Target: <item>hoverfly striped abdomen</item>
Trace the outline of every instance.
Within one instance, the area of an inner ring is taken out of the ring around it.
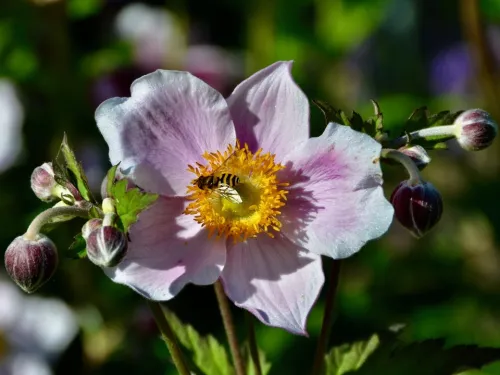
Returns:
[[[221,187],[221,185],[225,185],[230,187],[234,187],[238,185],[240,181],[239,177],[235,175],[227,173],[223,173],[218,176],[213,175],[205,176],[201,176],[197,179],[196,184],[199,188],[203,190],[208,189],[213,189]]]
[[[239,181],[239,177],[235,175],[226,173],[222,173],[224,174],[221,174],[219,180],[218,185],[223,184],[224,184],[230,187],[234,187],[238,185]]]

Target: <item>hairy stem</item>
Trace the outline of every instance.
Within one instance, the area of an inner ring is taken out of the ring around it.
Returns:
[[[24,236],[25,239],[30,240],[35,240],[37,235],[39,234],[43,226],[49,222],[53,218],[60,216],[76,216],[85,218],[89,218],[89,208],[81,208],[73,206],[60,206],[48,209],[39,214],[31,223],[28,228]]]
[[[400,137],[390,142],[390,147],[394,148],[398,148],[403,146],[407,144],[409,140],[413,140],[425,138],[438,138],[444,141],[455,136],[456,129],[455,125],[444,125],[442,126],[437,126],[414,131],[406,135]]]
[[[172,330],[164,314],[162,309],[161,304],[148,300],[148,304],[153,314],[155,320],[172,358],[175,366],[177,370],[180,375],[190,375],[190,372],[187,366],[182,353],[177,342],[175,335]]]
[[[222,285],[220,280],[216,280],[218,281],[214,284],[215,292],[219,307],[222,318],[228,341],[233,359],[234,364],[236,372],[236,375],[245,375],[245,372],[242,358],[237,338],[235,326],[232,317],[229,304]]]
[[[329,284],[326,297],[326,301],[321,331],[318,341],[314,360],[312,368],[311,375],[319,375],[323,367],[325,355],[333,321],[333,314],[337,289],[339,282],[341,260],[336,260],[334,259],[331,266],[330,274],[331,278]]]
[[[405,154],[399,151],[391,149],[382,149],[381,153],[381,157],[394,160],[403,165],[408,172],[409,176],[409,185],[415,185],[422,181],[419,171],[417,167],[411,158]]]
[[[260,361],[257,343],[256,339],[253,319],[255,318],[248,312],[245,313],[248,333],[248,339],[250,355],[254,366],[255,371],[255,375],[262,375],[262,369],[261,371]]]

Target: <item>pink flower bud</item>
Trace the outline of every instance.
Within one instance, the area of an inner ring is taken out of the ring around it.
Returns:
[[[10,244],[5,253],[5,266],[8,273],[12,280],[27,293],[33,293],[50,279],[56,270],[58,262],[58,255],[56,247],[52,241],[46,236],[42,234],[38,234],[36,240],[28,240],[21,236],[18,237]]]
[[[390,200],[394,208],[396,217],[401,224],[409,230],[412,234],[418,238],[422,237],[426,233],[440,220],[443,208],[442,199],[440,194],[431,183],[427,182],[420,183],[413,186],[407,181],[403,181],[397,187],[392,194]]]
[[[411,158],[419,170],[422,170],[430,163],[431,159],[426,151],[421,145],[415,145],[410,147],[403,147],[398,150],[406,155]]]
[[[36,196],[43,201],[49,202],[55,200],[54,191],[58,185],[54,178],[54,172],[52,167],[52,163],[48,162],[50,163],[45,163],[40,166],[35,168],[31,176],[31,187]]]
[[[92,231],[89,235],[86,241],[87,243],[87,256],[95,265],[102,267],[113,267],[118,265],[125,255],[128,247],[127,239],[124,233],[112,226],[102,226]]]
[[[454,123],[457,128],[456,138],[463,149],[470,151],[476,151],[481,150],[491,145],[498,132],[498,127],[496,123],[487,112],[481,109],[471,109],[464,112],[457,117]]]
[[[82,236],[86,241],[88,237],[89,237],[90,233],[99,228],[102,227],[102,219],[94,218],[85,223],[82,228]]]

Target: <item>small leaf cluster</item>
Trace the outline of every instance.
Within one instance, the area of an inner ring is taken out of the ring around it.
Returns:
[[[89,218],[103,218],[102,204],[98,203],[93,196],[91,191],[81,163],[77,159],[74,152],[69,145],[65,134],[58,153],[53,163],[54,169],[54,178],[61,186],[70,186],[74,187],[73,192],[74,197],[62,197],[64,203],[72,205],[77,200],[79,205],[89,207]],[[118,170],[118,165],[111,167],[107,174],[107,183],[106,190],[108,197],[113,199],[115,203],[116,213],[116,225],[123,233],[128,233],[130,226],[138,220],[138,215],[144,210],[151,206],[157,199],[159,195],[146,192],[137,187],[129,188],[129,183],[127,179],[118,179],[116,175]],[[86,243],[81,233],[78,233],[75,237],[67,252],[67,256],[74,259],[86,258]]]
[[[108,196],[114,199],[118,216],[117,225],[123,232],[128,233],[130,226],[136,222],[139,214],[153,204],[158,198],[158,194],[148,193],[137,187],[129,188],[129,181],[125,179],[117,179],[116,176],[118,165],[116,165],[109,170],[107,174],[107,182],[106,189]]]
[[[403,121],[399,127],[388,130],[384,128],[384,116],[377,102],[372,100],[374,110],[374,114],[364,120],[361,115],[355,111],[348,112],[335,108],[326,102],[321,100],[313,100],[313,102],[322,112],[325,118],[326,123],[334,122],[340,124],[348,126],[357,131],[365,133],[382,143],[383,147],[393,147],[396,143],[396,147],[406,146],[419,145],[429,150],[446,148],[445,142],[455,137],[453,136],[433,136],[422,139],[412,139],[411,133],[418,130],[440,126],[453,124],[455,120],[463,111],[453,112],[447,110],[432,114],[425,106],[415,109],[410,115],[407,120]],[[404,136],[407,139],[401,144],[393,141]]]
[[[185,324],[172,312],[166,309],[162,309],[166,318],[180,343],[185,350],[189,352],[187,358],[191,359],[190,367],[195,369],[194,374],[215,375],[234,375],[235,371],[229,359],[228,351],[226,347],[217,341],[217,339],[211,335],[205,336],[200,335],[191,325]],[[256,373],[253,363],[250,356],[248,347],[246,344],[242,353],[245,361],[248,375],[255,375]],[[263,352],[259,349],[259,358],[262,375],[268,374],[271,368],[271,364],[266,359]]]
[[[469,371],[480,368],[492,362],[500,360],[500,349],[479,347],[474,345],[459,345],[450,347],[446,346],[444,340],[434,339],[418,342],[406,343],[399,339],[396,334],[385,332],[381,334],[376,334],[365,340],[335,347],[326,355],[323,375],[422,375],[445,375],[482,373]]]

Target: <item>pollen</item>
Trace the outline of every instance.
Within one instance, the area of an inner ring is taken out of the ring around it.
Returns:
[[[210,237],[214,235],[218,237],[233,238],[235,242],[244,241],[249,238],[256,237],[262,232],[274,238],[274,233],[280,231],[281,224],[279,220],[280,210],[286,203],[286,187],[289,183],[278,181],[277,172],[285,167],[275,161],[275,155],[263,152],[261,148],[253,154],[246,143],[242,148],[237,141],[235,146],[229,145],[224,152],[204,153],[205,164],[188,165],[188,170],[193,173],[196,177],[187,188],[187,195],[190,202],[183,213],[194,216],[195,220],[207,229]]]

